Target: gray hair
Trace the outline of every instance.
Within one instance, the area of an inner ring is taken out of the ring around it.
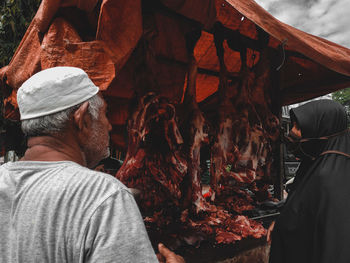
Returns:
[[[82,103],[62,111],[48,115],[32,119],[22,120],[21,124],[22,130],[27,137],[32,137],[36,136],[49,135],[61,132],[65,129],[67,124],[71,117],[72,113],[76,111],[84,102]],[[88,111],[91,116],[93,120],[97,120],[99,115],[99,110],[103,105],[103,101],[101,97],[96,94],[88,100],[89,104]]]

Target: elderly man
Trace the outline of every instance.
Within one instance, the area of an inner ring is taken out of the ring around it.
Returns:
[[[21,117],[22,129],[28,138],[28,148],[23,158],[18,162],[6,164],[0,167],[0,262],[158,262],[150,242],[138,208],[130,191],[118,180],[106,174],[87,169],[95,166],[99,161],[109,155],[109,133],[111,126],[106,116],[106,104],[98,93],[99,89],[92,82],[83,70],[72,67],[56,67],[39,72],[26,81],[18,91],[17,98]],[[183,262],[182,259],[161,245],[160,251],[168,262]]]

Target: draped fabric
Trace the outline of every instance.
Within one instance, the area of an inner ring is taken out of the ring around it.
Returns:
[[[272,236],[270,263],[298,262],[319,263],[334,262],[341,263],[350,262],[350,251],[347,244],[350,234],[350,190],[350,158],[340,154],[330,153],[318,157],[315,161],[302,160],[302,168],[296,178],[297,185],[294,191],[290,194],[281,214],[277,220]],[[321,100],[308,103],[292,110],[300,127],[303,138],[313,138],[336,134],[347,129],[346,114],[344,108],[339,104],[330,100]],[[308,147],[311,152],[318,154],[331,150],[350,154],[350,135],[348,131],[328,139],[321,147],[316,148]]]
[[[269,36],[268,49],[273,55],[274,86],[268,88],[270,104],[275,108],[323,95],[350,86],[350,50],[346,48],[318,37],[306,33],[281,22],[252,0],[162,0],[158,1],[96,0],[43,0],[9,65],[0,70],[0,84],[4,100],[4,110],[3,114],[6,119],[18,120],[16,96],[17,90],[25,80],[40,70],[55,66],[77,66],[85,70],[93,81],[103,92],[111,108],[109,119],[113,126],[112,137],[113,142],[122,148],[126,148],[121,131],[124,131],[131,104],[136,95],[135,82],[142,74],[146,74],[159,88],[155,90],[149,85],[146,89],[168,98],[175,103],[179,103],[184,94],[188,64],[188,56],[186,38],[196,30],[200,31],[201,35],[194,49],[194,55],[198,65],[198,76],[196,82],[196,98],[204,112],[217,107],[219,103],[217,94],[220,77],[220,65],[214,40],[214,36],[219,27],[225,35],[224,47],[224,60],[231,79],[237,78],[241,74],[242,64],[240,51],[244,50],[247,54],[246,63],[251,68],[258,63],[261,51],[258,33],[262,28]],[[233,92],[228,96],[235,96]]]

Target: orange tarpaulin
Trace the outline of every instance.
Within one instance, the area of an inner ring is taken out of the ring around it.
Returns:
[[[5,118],[16,118],[16,91],[27,78],[42,69],[59,65],[69,65],[83,68],[104,93],[111,108],[110,119],[113,125],[113,134],[114,142],[121,147],[124,143],[120,135],[129,113],[130,103],[135,96],[135,79],[144,68],[157,84],[159,93],[178,103],[183,97],[188,58],[186,47],[186,35],[191,34],[192,30],[198,26],[202,28],[201,36],[195,47],[194,54],[198,63],[197,94],[197,102],[205,101],[209,96],[217,94],[219,80],[219,63],[213,35],[219,22],[226,31],[228,37],[224,44],[225,53],[224,58],[229,73],[233,76],[237,75],[241,66],[240,54],[234,47],[236,38],[247,47],[247,63],[251,68],[259,59],[257,28],[261,28],[270,35],[269,47],[279,54],[279,83],[274,100],[278,100],[279,105],[294,103],[350,86],[350,50],[336,44],[293,28],[277,20],[252,0],[161,0],[157,1],[95,0],[86,1],[72,0],[43,0],[39,9],[9,65],[0,70],[0,76],[5,97]],[[143,49],[153,56],[146,55],[141,60]]]

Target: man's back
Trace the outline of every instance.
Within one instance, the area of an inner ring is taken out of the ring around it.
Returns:
[[[42,162],[27,161],[5,164],[0,169],[0,262],[157,262],[155,255],[149,241],[139,212],[132,196],[125,186],[114,178],[105,174],[92,171],[73,162],[66,161],[56,162]]]

